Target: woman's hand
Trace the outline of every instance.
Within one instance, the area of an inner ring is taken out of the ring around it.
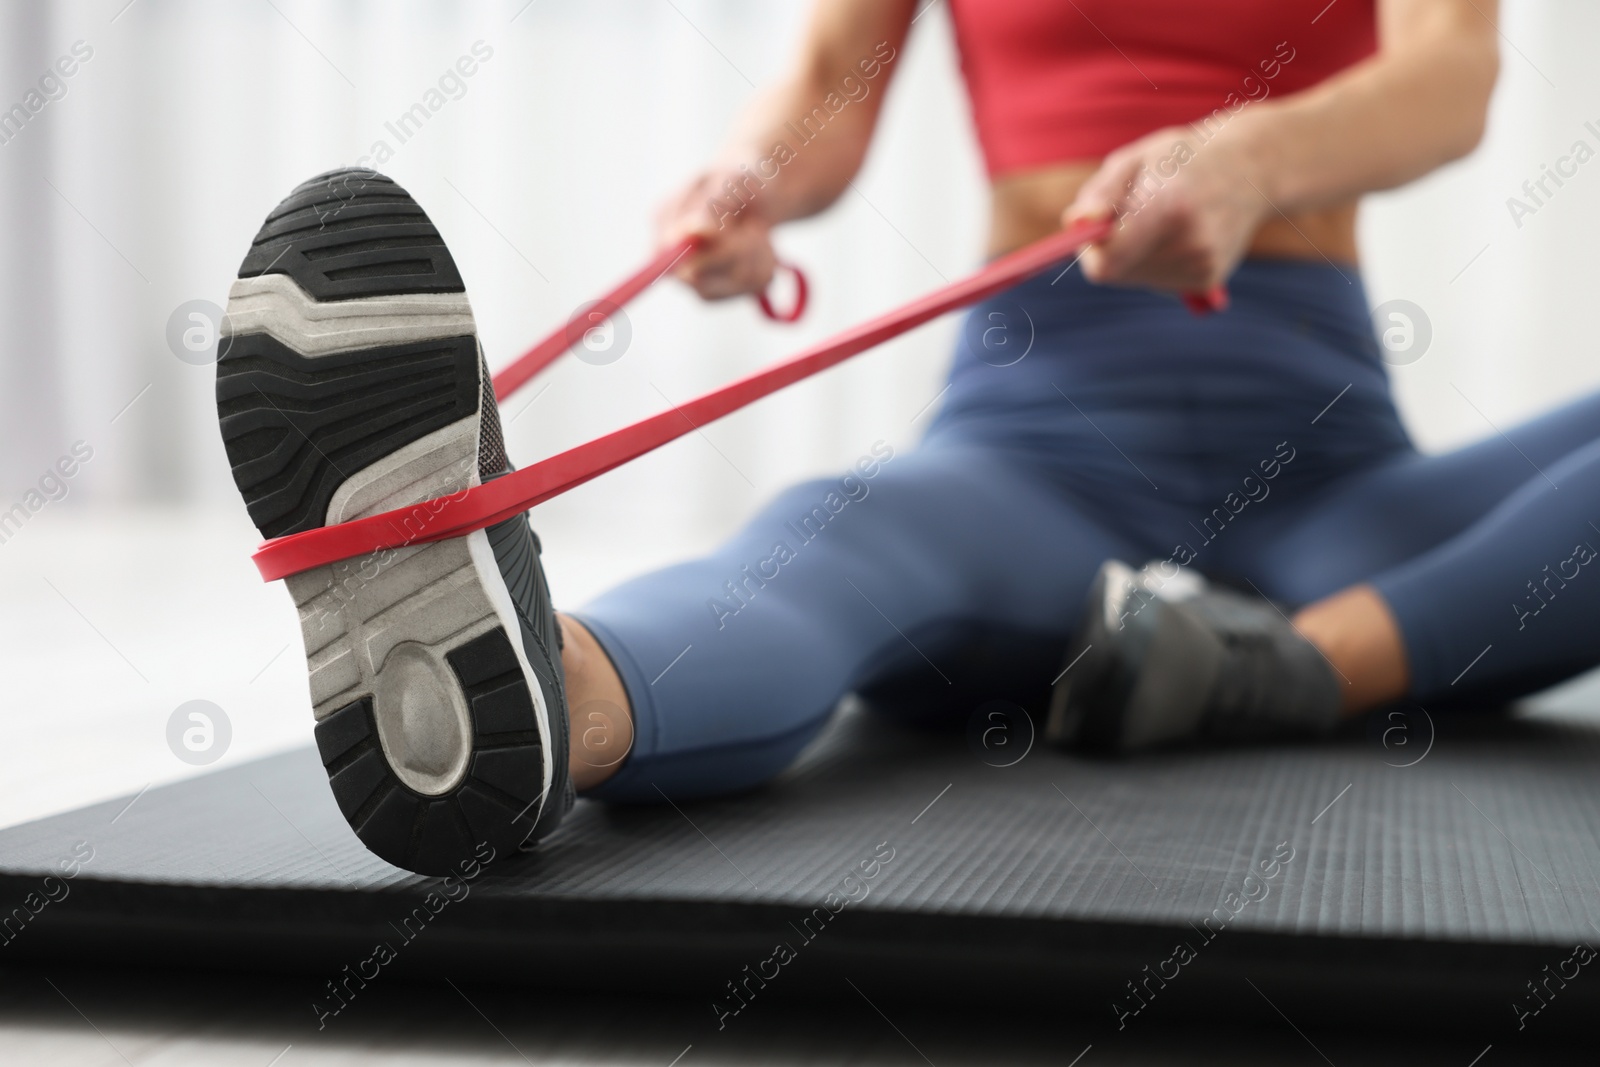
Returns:
[[[1231,126],[1203,145],[1188,127],[1174,127],[1156,131],[1110,154],[1063,214],[1064,225],[1083,218],[1116,217],[1120,223],[1107,239],[1087,249],[1080,262],[1085,275],[1093,282],[1144,286],[1173,291],[1205,291],[1223,282],[1237,265],[1261,223],[1273,209],[1263,193],[1256,156]]]
[[[706,239],[700,248],[682,258],[672,273],[692,287],[704,299],[717,300],[764,291],[773,275],[777,262],[770,238],[770,222],[762,215],[759,197],[744,191],[742,199],[728,188],[731,181],[738,190],[746,176],[737,168],[724,166],[707,169],[662,205],[657,218],[658,247],[667,247],[694,233]]]

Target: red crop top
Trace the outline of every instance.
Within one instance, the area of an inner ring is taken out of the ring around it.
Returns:
[[[1218,109],[1237,111],[1248,102],[1304,89],[1373,53],[1376,47],[1374,0],[1081,0],[950,0],[956,35],[980,144],[991,176],[1072,160],[1095,159],[1159,127],[1196,121]]]

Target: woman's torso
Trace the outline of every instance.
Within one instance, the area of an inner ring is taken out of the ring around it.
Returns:
[[[1081,185],[1097,170],[1099,161],[1056,164],[1035,170],[996,176],[992,179],[988,255],[992,257],[1019,248],[1059,230],[1063,210],[1072,203]],[[1251,257],[1325,259],[1353,265],[1358,259],[1355,235],[1356,203],[1352,201],[1327,209],[1284,216],[1275,213],[1258,229],[1246,252]]]
[[[996,255],[1053,232],[1064,209],[1107,152],[1161,127],[1190,124],[1200,140],[1222,131],[1240,112],[1263,101],[1307,88],[1372,53],[1376,45],[1373,0],[1353,0],[1326,6],[1319,0],[1140,0],[1072,0],[951,0],[952,15],[978,136],[993,187],[990,251]],[[1285,218],[1276,214],[1263,224],[1250,247],[1251,255],[1355,261],[1354,202]]]

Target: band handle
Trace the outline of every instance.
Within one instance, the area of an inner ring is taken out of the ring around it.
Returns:
[[[757,294],[757,299],[760,309],[767,318],[776,322],[788,324],[798,321],[806,310],[809,290],[806,275],[799,267],[779,260],[776,265],[779,270],[786,271],[793,276],[795,288],[795,297],[792,307],[785,312],[776,310],[769,296],[768,287]]]
[[[1229,305],[1229,295],[1225,285],[1218,284],[1205,291],[1180,293],[1180,298],[1185,307],[1195,316],[1200,317],[1226,310]],[[1108,213],[1092,217],[1108,225],[1107,234],[1111,233],[1116,221],[1115,213]]]
[[[1202,316],[1226,310],[1229,305],[1229,295],[1226,288],[1219,284],[1204,292],[1191,292],[1182,294],[1182,301],[1191,313],[1197,316]]]

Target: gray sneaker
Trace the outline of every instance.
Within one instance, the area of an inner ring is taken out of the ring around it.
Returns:
[[[305,181],[267,217],[232,286],[217,366],[216,394],[221,431],[233,475],[257,529],[270,538],[403,508],[412,510],[400,523],[407,539],[422,537],[435,513],[426,504],[508,472],[495,400],[459,272],[434,225],[402,187],[372,171],[340,170]],[[432,876],[454,873],[537,839],[552,830],[574,801],[567,770],[568,726],[558,628],[540,561],[540,546],[524,514],[464,537],[412,544],[297,574],[285,580],[300,613],[318,747],[335,799],[353,830],[371,851],[396,866]]]
[[[1319,650],[1299,634],[1272,602],[1204,584],[1185,571],[1177,582],[1114,560],[1105,562],[1091,586],[1083,617],[1066,657],[1067,668],[1054,687],[1044,734],[1056,746],[1104,752],[1127,752],[1188,741],[1286,738],[1324,733],[1338,722],[1341,697],[1334,671]]]

